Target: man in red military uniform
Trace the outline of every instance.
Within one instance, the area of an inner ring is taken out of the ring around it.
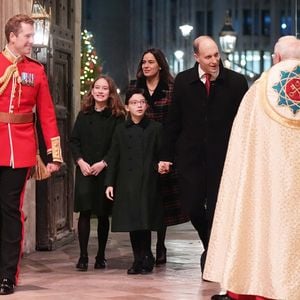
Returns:
[[[5,33],[8,44],[0,54],[0,139],[1,143],[0,152],[0,295],[10,294],[14,292],[14,287],[17,283],[22,246],[23,232],[23,217],[22,208],[25,185],[31,169],[36,163],[37,146],[33,111],[35,110],[39,119],[49,159],[46,170],[50,173],[58,170],[62,161],[59,132],[57,126],[54,108],[48,85],[47,79],[42,65],[27,56],[31,54],[34,33],[33,20],[26,15],[16,15],[9,19],[5,26]]]

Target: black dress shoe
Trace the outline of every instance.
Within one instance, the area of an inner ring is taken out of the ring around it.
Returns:
[[[150,254],[145,256],[143,259],[142,264],[142,268],[140,273],[144,275],[151,273],[153,269],[155,262],[154,256],[153,256],[151,252]]]
[[[234,300],[226,294],[224,295],[215,295],[211,297],[211,300]]]
[[[1,280],[0,289],[0,295],[6,295],[14,293],[14,285],[13,281],[12,281],[9,279],[5,278]]]
[[[144,256],[142,263],[142,269],[141,273],[143,274],[147,274],[152,272],[155,262],[155,261],[154,257],[152,253],[148,253],[150,254]]]
[[[166,264],[167,259],[166,258],[167,249],[164,247],[156,247],[156,259],[155,264],[158,265]]]
[[[107,262],[105,258],[100,258],[96,257],[96,260],[94,266],[95,269],[102,269],[106,268],[107,264]]]
[[[86,256],[80,256],[80,257],[76,266],[76,268],[80,271],[87,271],[88,267],[88,257]]]
[[[127,274],[130,275],[141,274],[142,268],[142,263],[138,261],[134,261],[132,267],[127,270]]]

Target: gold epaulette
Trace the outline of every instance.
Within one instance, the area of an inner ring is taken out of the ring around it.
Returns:
[[[5,71],[3,75],[0,78],[0,95],[2,95],[8,84],[14,74],[15,74],[16,77],[20,77],[19,76],[16,64],[11,64],[13,65],[8,66]]]
[[[13,65],[9,65],[1,76],[0,79],[0,95],[2,95],[8,84],[11,79],[13,79],[12,95],[13,94],[14,95],[17,83],[19,86],[19,95],[20,97],[21,89],[20,82],[20,78],[17,66],[17,63],[21,61],[24,58],[21,56],[15,56],[6,46],[5,48],[2,52],[2,53],[12,64]]]
[[[2,52],[2,53],[6,58],[7,59],[13,64],[15,64],[21,61],[24,58],[21,56],[15,56],[7,47],[7,45]]]

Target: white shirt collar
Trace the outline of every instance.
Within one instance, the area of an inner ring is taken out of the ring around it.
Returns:
[[[200,64],[198,64],[198,71],[199,77],[201,81],[205,82],[206,79],[205,76],[206,73],[204,72],[200,66]],[[212,74],[211,75],[211,81],[217,80],[216,79],[219,74],[219,72]]]

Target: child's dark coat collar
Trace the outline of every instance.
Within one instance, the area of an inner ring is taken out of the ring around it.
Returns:
[[[125,125],[127,126],[125,127],[130,127],[136,125],[142,127],[144,129],[149,125],[150,121],[151,120],[146,117],[145,117],[137,124],[136,124],[130,119],[132,118],[127,119]]]

